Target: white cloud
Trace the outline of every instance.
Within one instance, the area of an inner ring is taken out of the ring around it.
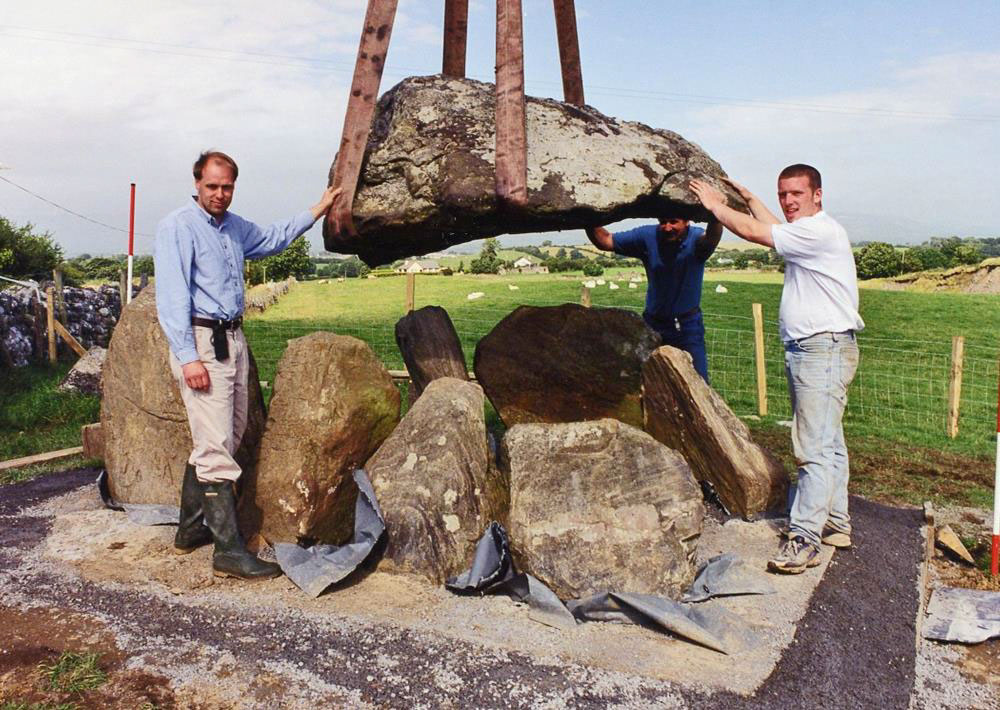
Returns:
[[[260,222],[285,217],[313,203],[325,186],[326,174],[338,146],[348,90],[365,8],[358,0],[291,0],[283,3],[245,2],[224,7],[188,1],[141,5],[123,2],[26,4],[5,10],[0,33],[0,94],[18,99],[0,103],[0,161],[11,168],[3,176],[71,209],[113,225],[127,226],[128,182],[138,182],[137,230],[151,234],[158,219],[183,201],[191,189],[190,164],[199,151],[210,146],[231,152],[242,167],[235,209]],[[121,251],[124,237],[61,212],[5,184],[0,184],[0,213],[18,222],[30,221],[52,232],[68,253]],[[397,14],[396,25],[411,42],[429,37],[428,25],[407,13],[405,2]],[[139,237],[136,250],[148,250],[148,238]]]
[[[994,202],[996,160],[1000,157],[997,128],[1000,123],[1000,53],[967,53],[928,57],[911,66],[889,65],[881,76],[870,77],[873,89],[783,98],[774,107],[762,101],[753,105],[729,104],[691,110],[686,133],[722,162],[727,170],[773,204],[774,175],[786,164],[805,161],[819,167],[824,175],[826,209],[880,216],[869,230],[853,235],[855,239],[913,239],[923,224],[926,232],[980,234],[998,230],[996,215],[983,213],[983,206]]]

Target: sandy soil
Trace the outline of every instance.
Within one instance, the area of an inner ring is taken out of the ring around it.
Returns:
[[[526,609],[504,597],[462,598],[410,579],[371,572],[313,601],[283,578],[254,584],[212,578],[208,549],[184,557],[171,554],[172,529],[133,526],[123,515],[101,509],[89,482],[94,472],[68,473],[0,489],[0,699],[37,702],[48,698],[38,688],[37,663],[66,649],[102,652],[111,681],[80,700],[80,707],[226,708],[346,706],[353,707],[804,707],[837,697],[841,707],[861,707],[881,688],[880,698],[908,699],[914,686],[917,573],[921,550],[918,513],[856,502],[860,526],[855,550],[839,553],[827,570],[831,551],[825,550],[824,565],[798,577],[773,577],[779,595],[714,601],[741,616],[755,632],[756,642],[729,657],[642,627],[589,623],[565,633],[530,621]],[[773,522],[709,524],[700,549],[703,557],[734,550],[760,566],[778,543]],[[899,546],[875,561],[863,552],[884,533]],[[879,601],[884,594],[893,594],[891,609]],[[813,680],[803,689],[802,673]]]

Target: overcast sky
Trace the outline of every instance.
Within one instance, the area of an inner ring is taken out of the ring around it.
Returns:
[[[607,114],[676,131],[699,145],[776,209],[774,175],[789,162],[811,162],[824,174],[825,208],[845,224],[853,240],[919,241],[938,235],[1000,236],[1000,2],[721,2],[710,0],[576,0],[586,101]],[[95,0],[91,2],[0,0],[0,216],[49,231],[69,255],[124,252],[127,241],[129,182],[138,183],[136,253],[150,253],[157,221],[192,194],[190,164],[201,150],[214,146],[235,156],[241,172],[233,210],[260,223],[283,218],[316,202],[337,147],[366,2],[362,0],[304,0],[224,2]],[[381,90],[407,76],[439,72],[444,0],[400,0]],[[524,0],[527,93],[562,98],[551,1]],[[468,75],[493,81],[495,2],[471,0]],[[555,241],[582,242],[583,232],[564,232]],[[323,245],[318,224],[309,234],[315,248]],[[49,202],[121,231],[76,217]]]

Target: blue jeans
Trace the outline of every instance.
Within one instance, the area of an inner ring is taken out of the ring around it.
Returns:
[[[706,383],[709,383],[705,339],[705,331],[702,313],[699,311],[676,322],[680,327],[655,328],[661,337],[662,344],[678,348],[688,352],[692,357],[694,368],[702,376]]]
[[[798,468],[798,483],[790,513],[791,534],[801,536],[814,545],[819,545],[824,526],[849,534],[851,530],[848,501],[849,460],[843,433],[842,419],[847,400],[847,390],[854,377],[858,365],[859,353],[854,333],[850,331],[841,333],[821,333],[785,344],[785,364],[793,413],[792,442]]]

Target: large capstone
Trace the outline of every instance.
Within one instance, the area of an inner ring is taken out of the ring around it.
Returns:
[[[116,500],[126,503],[178,504],[185,465],[193,447],[186,412],[177,383],[170,370],[168,345],[157,319],[154,288],[148,286],[123,311],[121,319],[114,330],[103,367],[103,394],[101,402],[101,421],[104,440],[104,457],[111,493]],[[243,484],[252,484],[254,458],[264,425],[265,413],[255,361],[250,353],[248,424],[235,458],[243,470]]]
[[[501,461],[509,468],[511,502],[509,529],[513,551],[520,568],[538,577],[564,599],[611,591],[676,596],[692,582],[695,570],[693,562],[705,512],[701,492],[683,457],[636,428],[611,419],[563,424],[524,424],[511,427],[503,437]]]
[[[380,570],[418,575],[437,585],[465,569],[473,557],[477,541],[490,521],[505,521],[508,507],[507,480],[491,465],[484,418],[484,396],[479,385],[454,378],[433,379],[393,433],[366,466],[386,522],[387,544]]]
[[[658,440],[681,453],[687,460],[697,478],[711,483],[724,504],[730,511],[746,517],[783,503],[786,499],[788,477],[781,463],[768,451],[754,442],[745,423],[734,415],[720,395],[697,374],[687,353],[667,345],[654,352],[642,369],[645,430]]]
[[[269,542],[318,542],[340,544],[350,537],[353,529],[353,510],[357,492],[352,476],[388,436],[399,421],[400,395],[385,367],[366,343],[353,337],[319,332],[289,341],[278,365],[266,426],[261,442],[255,485],[246,492],[254,503],[246,510],[245,529],[251,532],[258,529]]]
[[[549,99],[527,98],[527,205],[518,209],[501,209],[495,194],[495,86],[467,79],[430,76],[408,78],[380,97],[352,210],[357,236],[334,235],[324,226],[325,246],[332,251],[357,254],[371,266],[410,255],[428,253],[458,243],[505,233],[541,232],[606,224],[630,217],[655,217],[664,212],[702,222],[710,216],[687,186],[691,178],[705,179],[723,191],[732,207],[746,212],[745,202],[720,179],[725,173],[701,148],[670,131],[611,118],[588,106],[576,106]]]
[[[573,303],[548,307],[521,306],[506,317],[478,343],[475,354],[474,371],[485,392],[507,426],[530,422],[571,422],[611,417],[642,428],[641,390],[641,365],[660,344],[660,336],[647,327],[639,314],[620,309],[587,308]]]

